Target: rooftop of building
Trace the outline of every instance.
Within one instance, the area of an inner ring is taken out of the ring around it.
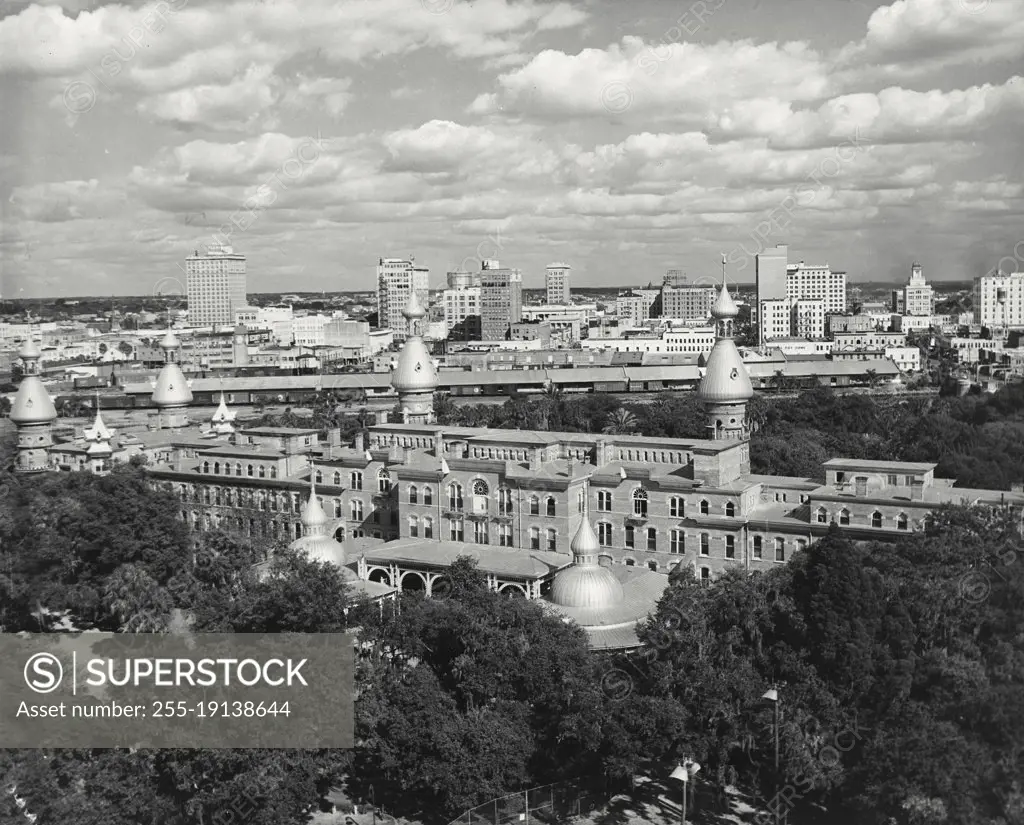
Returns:
[[[459,542],[415,539],[399,539],[371,547],[364,547],[358,555],[366,560],[367,564],[383,564],[394,562],[404,565],[419,565],[425,568],[447,567],[460,557],[467,556],[475,560],[480,572],[514,580],[529,581],[540,579],[571,564],[574,558],[567,553],[507,548]]]
[[[247,427],[240,430],[240,434],[282,437],[291,437],[318,434],[319,430],[312,428],[296,428],[265,426],[259,426],[257,427]]]
[[[881,472],[906,473],[925,473],[934,470],[937,465],[933,463],[915,462],[904,462],[880,460],[866,460],[842,458],[832,458],[823,463],[824,469],[845,470],[857,470]]]
[[[619,649],[638,645],[637,624],[655,612],[656,606],[668,584],[668,576],[645,568],[620,565],[613,565],[606,568],[622,585],[623,599],[619,603],[604,607],[570,607],[556,604],[546,599],[539,601],[546,612],[572,620],[586,631],[589,638],[590,647],[594,649]]]

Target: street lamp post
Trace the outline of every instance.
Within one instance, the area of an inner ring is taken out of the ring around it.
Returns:
[[[774,760],[775,782],[775,819],[776,825],[780,824],[779,787],[779,719],[780,707],[779,684],[773,683],[771,688],[761,697],[774,703]]]
[[[681,815],[681,825],[686,825],[686,812],[688,785],[690,778],[695,776],[701,769],[701,765],[691,759],[687,758],[681,765],[678,765],[671,775],[671,778],[681,780],[683,788]]]

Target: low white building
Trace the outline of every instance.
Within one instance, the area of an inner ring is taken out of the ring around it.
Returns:
[[[918,347],[911,346],[904,346],[900,347],[886,347],[884,350],[885,357],[890,359],[895,363],[902,373],[917,372],[921,370],[921,353]]]
[[[660,353],[664,352],[693,353],[697,354],[709,351],[715,342],[716,332],[713,326],[695,329],[685,328],[670,329],[658,334],[651,334],[613,338],[593,338],[585,339],[580,343],[584,349],[607,350],[617,352],[629,352]]]

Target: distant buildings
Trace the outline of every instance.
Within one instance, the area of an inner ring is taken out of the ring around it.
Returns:
[[[447,335],[460,340],[479,340],[481,333],[480,328],[481,306],[481,274],[462,271],[447,272],[448,288],[442,292],[442,306],[446,331]]]
[[[788,260],[788,245],[781,244],[771,248],[767,248],[755,256],[755,271],[756,289],[755,312],[758,329],[758,346],[763,346],[766,339],[763,317],[763,302],[784,300],[788,297],[786,279]],[[777,308],[773,307],[772,312],[777,315]]]
[[[568,264],[557,262],[548,265],[546,269],[546,300],[547,304],[568,305],[571,301],[571,287],[570,282],[571,268]]]
[[[189,323],[194,326],[234,325],[237,311],[247,306],[246,259],[244,255],[234,253],[232,246],[210,245],[201,254],[198,250],[186,259],[186,286],[189,314]]]
[[[482,340],[502,340],[506,338],[513,323],[519,323],[523,318],[522,289],[522,275],[520,270],[500,267],[499,262],[495,260],[485,260],[481,273],[481,296],[480,300],[481,334]]]
[[[845,272],[832,271],[829,266],[809,266],[804,263],[788,264],[788,246],[779,245],[756,255],[756,321],[759,345],[763,347],[775,340],[793,337],[810,338],[823,338],[826,333],[826,316],[835,313],[845,313],[847,305],[847,280]]]
[[[690,284],[685,274],[678,270],[670,270],[664,277],[661,295],[662,317],[680,320],[689,324],[705,324],[711,316],[711,308],[716,298],[715,286]]]
[[[892,291],[891,308],[892,312],[900,315],[913,316],[930,316],[934,313],[935,299],[933,287],[926,282],[920,264],[915,262],[912,266],[911,276],[907,284],[903,287]]]
[[[1012,328],[1024,327],[1024,273],[1017,272],[1010,274],[996,274],[977,277],[974,282],[973,299],[975,322],[983,327]]]
[[[803,300],[823,300],[825,312],[845,312],[847,307],[847,278],[845,272],[832,271],[828,264],[821,266],[807,266],[802,260],[799,264],[787,265],[786,272],[786,297],[792,301]]]
[[[635,289],[628,293],[622,294],[616,297],[615,313],[618,317],[630,323],[634,326],[642,326],[649,318],[661,316],[661,290],[651,289]]]
[[[415,291],[419,306],[426,307],[429,303],[429,291],[428,287],[429,269],[415,266],[415,258],[408,259],[392,258],[380,258],[377,268],[377,296],[378,328],[382,329],[389,328],[393,330],[397,341],[404,339],[407,333],[407,321],[402,312],[409,302],[411,292]]]

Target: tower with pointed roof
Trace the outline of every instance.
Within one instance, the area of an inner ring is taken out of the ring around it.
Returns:
[[[343,545],[334,538],[330,531],[331,521],[323,509],[316,492],[316,468],[311,464],[310,471],[310,490],[309,497],[302,510],[300,518],[304,535],[291,543],[290,548],[303,552],[311,561],[328,562],[341,568],[346,579],[353,580],[357,578],[355,572],[346,567],[346,555]]]
[[[747,403],[753,395],[753,389],[746,366],[733,340],[734,326],[739,309],[729,294],[725,281],[723,260],[723,280],[720,292],[711,310],[716,329],[716,341],[707,358],[705,371],[698,389],[698,395],[704,405],[707,417],[708,438],[715,440],[743,440],[749,436],[746,409]]]
[[[550,601],[557,605],[576,608],[607,608],[620,604],[624,598],[623,587],[611,570],[599,564],[600,543],[590,521],[588,504],[589,490],[585,490],[583,518],[570,546],[573,556],[573,563],[559,571],[553,579],[549,596]]]
[[[84,431],[84,437],[88,445],[87,454],[91,467],[92,472],[99,474],[109,471],[109,463],[114,451],[110,443],[115,431],[108,429],[102,419],[99,394],[97,393],[95,403],[96,414],[92,426]]]
[[[165,363],[154,384],[152,402],[158,409],[159,428],[179,429],[188,425],[187,408],[193,397],[190,387],[178,363],[178,352],[181,346],[179,341],[169,328],[159,345],[164,352]]]
[[[426,312],[420,303],[414,289],[403,313],[408,322],[408,336],[402,348],[392,375],[391,383],[398,394],[403,424],[429,424],[434,422],[433,397],[438,385],[437,372],[423,339],[420,327]]]
[[[29,336],[18,353],[24,367],[24,375],[14,399],[9,418],[17,427],[17,450],[16,471],[20,473],[33,473],[49,469],[49,450],[52,445],[52,426],[57,414],[52,400],[40,378],[39,362],[41,352]]]
[[[233,422],[236,416],[235,412],[230,410],[227,406],[223,391],[221,391],[219,404],[216,410],[212,416],[211,421],[214,431],[222,435],[228,435],[234,432],[234,427]]]

